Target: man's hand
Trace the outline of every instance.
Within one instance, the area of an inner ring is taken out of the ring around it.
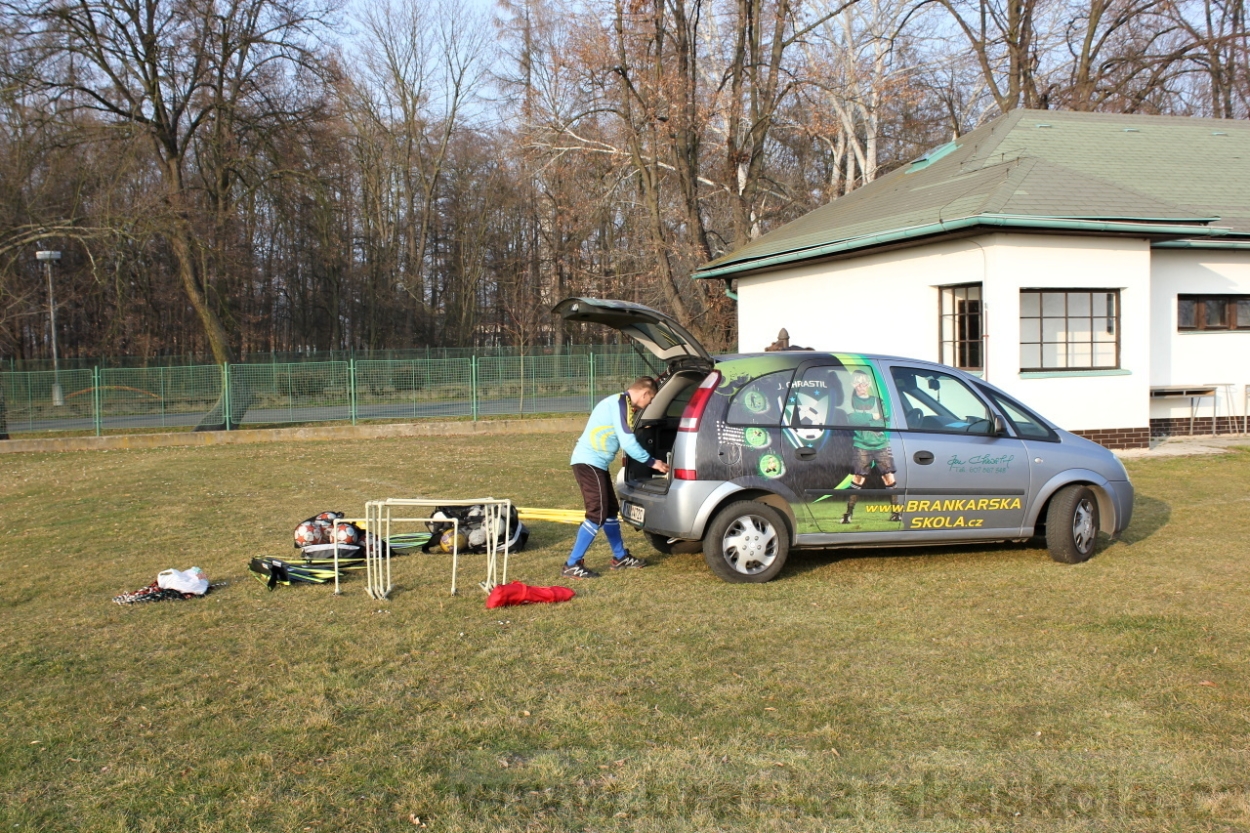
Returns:
[[[657,459],[652,464],[652,468],[661,473],[666,475],[669,471],[669,465],[664,461]]]

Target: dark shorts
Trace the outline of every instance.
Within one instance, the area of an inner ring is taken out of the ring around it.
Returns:
[[[572,471],[581,491],[585,507],[585,518],[600,527],[606,519],[616,517],[619,512],[619,504],[608,471],[585,464],[573,464]]]
[[[887,446],[884,448],[875,450],[854,448],[853,473],[857,476],[863,477],[868,475],[875,464],[879,475],[892,474],[896,472],[891,448]]]

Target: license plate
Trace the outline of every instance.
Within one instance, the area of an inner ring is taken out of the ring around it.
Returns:
[[[625,502],[622,507],[622,513],[625,519],[632,523],[640,525],[644,522],[645,512],[644,508],[633,503]]]

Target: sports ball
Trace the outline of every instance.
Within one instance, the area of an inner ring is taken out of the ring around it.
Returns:
[[[305,521],[297,526],[294,533],[295,546],[300,547],[328,543],[325,527],[314,521]]]
[[[327,511],[328,512],[323,512],[315,516],[315,520],[325,520],[332,521],[343,517],[343,514],[339,512]]]
[[[458,533],[452,529],[448,529],[443,532],[440,538],[439,546],[442,551],[448,553],[467,549],[468,545],[468,540],[464,533]]]
[[[360,535],[360,530],[352,524],[338,524],[334,529],[332,543],[336,542],[342,544],[357,545]]]

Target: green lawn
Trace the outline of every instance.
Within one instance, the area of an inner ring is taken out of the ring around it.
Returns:
[[[253,555],[291,556],[290,532],[301,519],[327,508],[359,513],[368,498],[508,496],[525,506],[576,507],[579,500],[566,464],[573,437],[531,436],[360,441],[0,456],[0,712],[0,831],[401,831],[517,831],[654,831],[1243,830],[1250,826],[1250,667],[1247,663],[1250,500],[1250,453],[1131,462],[1138,507],[1128,535],[1082,566],[1057,565],[1041,549],[1020,546],[795,554],[779,579],[761,587],[714,580],[698,555],[655,556],[632,530],[626,541],[653,566],[576,585],[572,602],[488,611],[478,587],[481,556],[469,558],[457,597],[449,597],[450,556],[417,555],[395,560],[393,600],[371,601],[354,575],[337,598],[324,586],[265,588],[245,572]],[[196,566],[229,585],[199,600],[118,607],[110,598],[151,582],[163,568]],[[577,527],[535,522],[528,550],[512,559],[509,578],[552,585]],[[605,567],[609,551],[600,541],[587,563]]]

